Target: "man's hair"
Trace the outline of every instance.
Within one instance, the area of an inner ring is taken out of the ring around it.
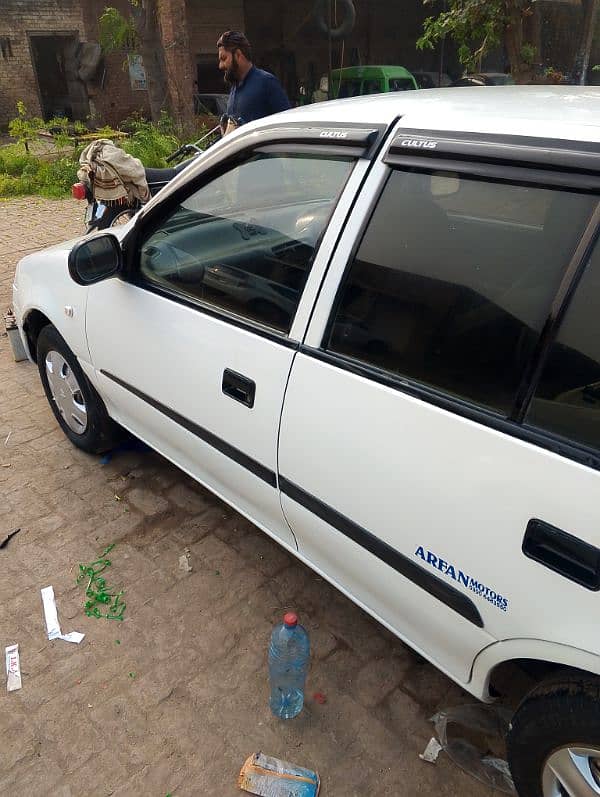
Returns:
[[[220,37],[217,43],[218,48],[222,47],[231,52],[234,52],[239,49],[249,62],[252,60],[252,49],[250,43],[244,33],[237,31],[225,31]]]

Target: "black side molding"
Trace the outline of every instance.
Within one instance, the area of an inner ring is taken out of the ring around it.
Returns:
[[[280,476],[279,480],[280,490],[293,500],[301,505],[411,581],[469,621],[480,628],[485,627],[480,613],[474,602],[460,591],[427,571],[382,540],[286,479]]]
[[[240,465],[248,470],[274,488],[277,486],[277,478],[275,472],[271,470],[213,433],[181,415],[165,405],[112,374],[101,369],[100,373],[104,376],[147,403],[155,409]]]
[[[522,550],[527,557],[539,563],[560,575],[592,591],[600,591],[600,549],[570,534],[539,519],[531,519],[528,524],[523,541]]]

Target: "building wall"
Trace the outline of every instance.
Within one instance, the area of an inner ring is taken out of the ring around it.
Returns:
[[[103,0],[0,0],[0,39],[8,42],[0,52],[0,129],[5,128],[9,120],[16,115],[16,101],[23,100],[31,114],[42,115],[39,86],[30,43],[31,36],[40,35],[75,34],[81,42],[98,40],[98,19],[103,9],[108,3]],[[99,124],[116,124],[135,110],[148,114],[147,92],[132,90],[127,69],[123,68],[126,58],[126,52],[115,52],[106,57],[104,67],[93,82],[78,87],[85,100],[86,94],[92,102],[88,112],[96,110],[95,121]],[[122,10],[127,10],[127,0],[111,0],[110,4]]]
[[[35,3],[28,0],[2,0],[0,15],[0,37],[8,39],[10,50],[4,57],[0,54],[0,127],[5,126],[8,120],[16,115],[16,102],[21,99],[25,102],[30,112],[36,115],[42,114],[37,80],[33,64],[28,33],[76,32],[83,38],[83,22],[79,0],[39,0]]]

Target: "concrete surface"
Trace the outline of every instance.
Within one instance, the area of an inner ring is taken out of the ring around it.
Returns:
[[[436,765],[423,763],[418,756],[434,733],[428,719],[436,709],[473,700],[336,591],[221,502],[153,452],[120,452],[106,465],[74,448],[60,432],[43,395],[36,368],[28,363],[14,364],[7,338],[0,337],[0,536],[19,526],[21,530],[0,553],[0,647],[19,642],[24,688],[9,694],[0,688],[0,795],[55,797],[237,795],[236,778],[247,755],[259,750],[320,771],[323,797],[409,795],[481,797],[492,793],[441,755]],[[0,203],[0,308],[7,310],[16,261],[28,251],[78,235],[82,230],[82,205],[71,200],[51,201],[33,198]],[[303,715],[285,724],[269,714],[266,651],[272,624],[293,607],[309,631],[314,652]],[[108,581],[124,586],[127,606],[124,623],[85,617],[83,589],[75,585],[78,563],[91,561],[111,542],[116,542]],[[81,646],[46,639],[39,589],[53,584],[63,631],[79,630],[87,635]],[[185,575],[177,563],[187,547],[193,572]],[[324,706],[312,699],[316,691],[327,695]]]

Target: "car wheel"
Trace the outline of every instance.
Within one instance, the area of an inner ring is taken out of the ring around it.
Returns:
[[[119,212],[113,219],[110,225],[110,227],[124,226],[133,218],[136,213],[136,209],[131,208]]]
[[[582,673],[578,675],[565,675],[539,685],[523,700],[512,720],[507,741],[509,764],[519,797],[593,797],[600,794],[600,723],[598,719],[600,708],[600,678]]]
[[[41,330],[37,343],[37,363],[45,393],[56,418],[63,431],[73,444],[89,453],[101,453],[113,447],[121,436],[121,428],[111,420],[101,399],[81,369],[75,356],[54,326],[48,325]]]

